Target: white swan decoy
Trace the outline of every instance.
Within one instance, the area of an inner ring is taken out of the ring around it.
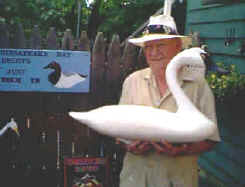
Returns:
[[[192,48],[183,51],[174,57],[168,65],[166,71],[166,80],[170,90],[176,100],[178,108],[176,113],[169,112],[165,110],[155,108],[147,106],[133,105],[117,105],[105,106],[86,112],[70,112],[69,115],[83,124],[85,124],[99,133],[118,138],[130,140],[148,140],[155,141],[166,140],[173,143],[192,142],[202,141],[213,134],[217,128],[217,126],[196,108],[189,98],[184,93],[178,83],[177,73],[180,68],[186,65],[189,65],[197,67],[203,72],[205,71],[205,66],[200,54],[206,52],[199,48]],[[195,81],[200,81],[204,80],[204,73],[200,73],[203,75],[194,77]]]
[[[18,129],[17,123],[15,122],[13,118],[11,118],[11,121],[6,124],[0,131],[0,136],[1,136],[9,129],[7,128],[11,128],[14,132],[16,132],[17,135],[20,136]]]

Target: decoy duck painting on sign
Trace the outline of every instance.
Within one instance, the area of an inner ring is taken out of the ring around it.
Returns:
[[[46,69],[51,69],[55,70],[48,75],[48,80],[54,87],[59,88],[70,88],[78,84],[79,83],[83,82],[87,77],[87,75],[79,74],[81,73],[69,72],[63,72],[61,66],[58,62],[54,61],[53,61],[47,65],[43,68]]]

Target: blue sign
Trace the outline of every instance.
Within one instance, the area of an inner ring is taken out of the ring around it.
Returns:
[[[20,49],[0,49],[0,91],[15,91],[38,92],[54,92],[77,93],[83,93],[89,92],[90,72],[90,53],[82,51],[53,50],[42,50]]]

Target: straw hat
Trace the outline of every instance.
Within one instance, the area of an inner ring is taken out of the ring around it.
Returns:
[[[149,24],[146,27],[142,37],[136,38],[132,38],[128,40],[129,42],[141,47],[144,47],[144,43],[148,41],[156,40],[160,39],[177,38],[177,37],[180,38],[186,37],[187,36],[179,35],[178,33],[176,25],[173,17],[169,15],[160,15],[156,16],[151,16],[149,20]]]

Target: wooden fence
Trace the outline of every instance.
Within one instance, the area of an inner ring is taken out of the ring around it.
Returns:
[[[67,29],[61,39],[58,38],[54,28],[50,28],[46,38],[41,37],[38,26],[34,26],[33,30],[28,39],[25,36],[22,26],[18,24],[14,29],[3,23],[0,27],[0,48],[31,49],[57,49],[87,51],[91,51],[91,84],[89,93],[77,94],[36,93],[32,92],[0,92],[0,99],[1,106],[0,111],[1,116],[0,127],[2,127],[13,117],[17,121],[20,133],[20,137],[18,137],[10,130],[0,138],[1,155],[0,160],[1,165],[0,172],[1,183],[11,187],[16,185],[21,186],[43,186],[48,187],[63,186],[63,163],[62,161],[65,156],[87,156],[92,157],[103,156],[109,159],[111,165],[109,186],[118,186],[118,176],[123,155],[123,151],[118,148],[109,137],[102,136],[84,126],[80,125],[68,116],[67,112],[71,110],[76,111],[83,111],[95,108],[102,105],[112,104],[116,104],[120,96],[120,92],[123,80],[131,72],[146,66],[142,51],[127,42],[122,45],[118,35],[114,35],[110,43],[104,38],[103,33],[98,33],[93,46],[87,37],[87,33],[83,30],[79,39],[74,40],[70,29]]]

